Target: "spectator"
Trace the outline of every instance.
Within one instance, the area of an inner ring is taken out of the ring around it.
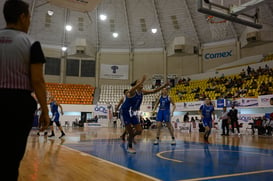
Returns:
[[[250,75],[251,74],[251,70],[252,70],[250,66],[248,66],[247,69],[247,74]]]
[[[184,116],[183,121],[185,122],[189,122],[189,112],[187,112]]]
[[[152,123],[148,117],[144,120],[144,128],[149,129]]]
[[[178,80],[178,84],[181,85],[183,82],[181,78]]]
[[[195,118],[196,123],[197,122],[199,122],[199,120],[197,116]]]
[[[272,133],[273,123],[273,119],[272,121],[269,117],[268,120],[264,115],[263,120],[263,126],[266,132],[265,131],[266,135],[272,136],[270,135],[272,135],[271,131]]]
[[[244,78],[245,78],[246,74],[244,69],[243,68],[240,74],[241,77]]]

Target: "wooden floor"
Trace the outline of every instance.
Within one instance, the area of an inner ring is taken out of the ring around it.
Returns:
[[[87,181],[92,180],[101,181],[118,180],[116,181],[151,180],[156,180],[156,179],[110,162],[101,159],[91,155],[74,150],[64,145],[68,143],[76,143],[80,141],[87,141],[97,139],[118,139],[124,129],[120,128],[65,128],[66,136],[62,139],[57,138],[60,133],[56,129],[56,137],[52,139],[47,137],[36,135],[36,130],[32,131],[29,137],[27,148],[24,158],[21,164],[20,171],[19,181]],[[235,135],[227,137],[222,137],[219,132],[213,132],[209,142],[214,144],[218,144],[253,147],[273,150],[273,137],[244,134],[240,136]],[[198,132],[186,133],[182,133],[177,130],[176,129],[175,134],[177,140],[181,140],[195,142],[203,142],[202,136]],[[156,130],[144,130],[142,135],[136,139],[138,141],[152,141],[155,137]],[[162,131],[162,139],[170,139],[167,129]]]

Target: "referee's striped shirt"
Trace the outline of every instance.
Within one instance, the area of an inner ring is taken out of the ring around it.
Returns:
[[[0,89],[11,89],[24,90],[28,90],[32,91],[30,76],[30,64],[41,63],[45,63],[45,58],[43,53],[41,47],[40,43],[31,39],[26,33],[12,29],[1,29],[0,32]]]

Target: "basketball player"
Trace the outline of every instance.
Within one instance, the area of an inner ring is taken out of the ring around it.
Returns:
[[[39,136],[40,136],[40,132],[41,132],[40,128],[41,126],[39,120],[41,113],[42,112],[41,107],[40,107],[36,109],[34,116],[34,121],[36,122],[37,120],[38,124],[38,129],[39,127],[37,134]],[[36,101],[38,105],[39,103],[37,97],[35,93],[36,92],[32,92],[32,96]],[[47,136],[47,130],[43,130],[44,132],[44,136]]]
[[[201,116],[202,121],[205,128],[204,138],[205,142],[205,143],[209,143],[208,140],[208,138],[211,132],[212,125],[212,121],[216,119],[215,118],[214,107],[209,98],[206,98],[205,100],[205,104],[201,105],[199,111],[199,112]]]
[[[154,143],[154,145],[158,145],[159,141],[160,132],[162,125],[163,120],[165,122],[167,126],[171,136],[172,136],[172,140],[171,145],[176,145],[176,143],[174,135],[174,130],[172,125],[170,121],[171,121],[171,117],[173,116],[173,113],[176,108],[176,106],[172,98],[168,95],[168,91],[167,88],[163,88],[162,91],[161,95],[155,104],[153,112],[157,109],[157,108],[159,104],[159,108],[158,110],[156,119],[157,123],[157,137]],[[170,111],[170,105],[173,104],[172,111]]]
[[[128,92],[126,96],[125,102],[122,104],[121,108],[122,114],[126,129],[129,135],[128,138],[128,152],[131,153],[136,153],[136,152],[132,147],[132,143],[136,135],[140,135],[142,133],[142,129],[141,125],[139,121],[139,117],[138,113],[143,99],[143,95],[145,95],[158,92],[159,91],[168,85],[169,84],[166,84],[153,90],[143,90],[143,83],[146,79],[146,76],[142,76],[144,77],[139,81],[134,81],[131,85],[132,87]],[[131,125],[133,125],[134,129],[133,129]]]
[[[124,102],[126,98],[127,92],[128,94],[128,89],[124,89],[123,94],[124,94],[121,99],[120,99],[118,104],[115,109],[116,114],[117,113],[121,106]],[[127,133],[126,128],[123,133],[120,137],[123,141],[125,141],[125,137]],[[122,123],[120,124],[124,125],[124,121],[121,119],[121,120]]]
[[[64,114],[63,111],[62,106],[53,98],[55,97],[51,97],[50,107],[51,109],[52,116],[50,124],[51,133],[52,134],[48,136],[50,137],[54,137],[55,135],[53,125],[54,121],[55,123],[61,132],[61,136],[58,138],[61,138],[66,135],[65,134],[60,123],[59,118],[60,116],[58,108],[60,108],[61,111],[60,111],[62,115]]]

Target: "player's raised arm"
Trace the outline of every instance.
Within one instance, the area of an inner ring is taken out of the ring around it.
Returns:
[[[142,90],[142,91],[144,95],[151,94],[158,92],[169,85],[169,83],[165,83],[164,85],[155,89],[149,90]]]
[[[159,98],[157,98],[152,112],[155,113],[157,108],[159,104],[160,96],[157,97]]]
[[[124,97],[122,97],[119,101],[119,102],[115,109],[115,111],[116,113],[123,102],[124,101]]]

